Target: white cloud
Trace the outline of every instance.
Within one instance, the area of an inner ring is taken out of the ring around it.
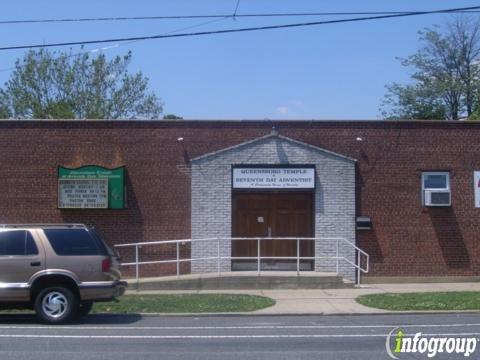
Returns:
[[[304,107],[304,105],[303,101],[299,100],[291,100],[290,102],[293,107],[300,108],[300,109]]]
[[[305,103],[302,100],[296,99],[292,99],[287,101],[275,108],[275,115],[284,118],[298,118],[303,117],[306,109]]]
[[[281,105],[283,106],[280,106],[276,108],[276,112],[280,114],[281,115],[287,115],[289,112],[289,107],[285,105]]]

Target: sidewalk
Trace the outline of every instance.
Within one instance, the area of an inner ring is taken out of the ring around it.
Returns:
[[[383,293],[433,292],[462,291],[480,291],[480,283],[423,283],[421,284],[374,284],[364,285],[360,288],[348,289],[291,290],[230,290],[226,291],[216,290],[188,291],[128,291],[127,294],[151,294],[194,293],[221,293],[244,294],[258,295],[270,297],[276,301],[275,305],[269,308],[256,311],[248,314],[276,315],[291,314],[323,314],[327,315],[338,314],[365,314],[392,313],[391,311],[371,308],[358,304],[355,300],[356,297],[366,294]]]

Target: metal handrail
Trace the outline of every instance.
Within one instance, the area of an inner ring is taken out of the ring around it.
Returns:
[[[297,276],[300,276],[300,260],[313,260],[328,259],[336,261],[336,272],[338,275],[340,268],[340,261],[344,261],[355,268],[357,272],[356,281],[357,285],[360,286],[361,273],[369,273],[369,254],[361,249],[353,243],[341,237],[264,237],[233,237],[217,238],[184,239],[142,242],[115,245],[116,248],[135,247],[135,261],[121,264],[123,266],[135,266],[135,276],[137,283],[139,280],[140,265],[146,265],[176,263],[177,267],[176,272],[178,278],[180,275],[180,264],[188,262],[217,260],[217,271],[221,276],[221,260],[257,260],[257,273],[261,275],[261,261],[274,259],[283,260],[296,260]],[[335,256],[322,256],[304,257],[300,256],[300,241],[315,241],[317,240],[333,240],[336,244],[336,249]],[[257,256],[251,257],[245,257],[221,256],[221,241],[257,241]],[[204,241],[213,241],[217,242],[217,256],[197,258],[180,258],[180,245]],[[176,259],[165,260],[140,261],[139,249],[144,246],[161,245],[166,245],[169,244],[176,244]],[[296,256],[261,256],[261,241],[280,241],[285,240],[297,242]],[[356,258],[357,262],[353,262],[340,254],[340,244],[341,242],[353,248],[357,254]],[[366,266],[362,268],[362,255],[366,260]]]
[[[200,241],[211,241],[219,239],[217,238],[201,238],[197,239],[187,239],[169,240],[151,241],[135,243],[119,244],[115,245],[115,247],[127,247],[137,246],[158,245],[165,244],[184,243],[188,243]]]

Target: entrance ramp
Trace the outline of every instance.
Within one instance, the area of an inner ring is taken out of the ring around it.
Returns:
[[[162,285],[167,289],[176,290],[181,283],[187,289],[315,289],[344,287],[354,282],[359,287],[362,274],[369,273],[369,255],[354,244],[343,238],[312,238],[290,237],[274,238],[270,237],[244,238],[213,238],[152,241],[115,245],[116,250],[120,258],[123,272],[134,277],[134,283],[141,285],[152,283],[160,290]],[[231,251],[233,242],[246,242],[255,244],[256,252],[242,256],[233,256]],[[302,254],[303,243],[321,243],[327,247],[325,251],[312,254]],[[278,247],[291,242],[295,245],[290,253],[281,256],[269,250],[272,243],[278,243]],[[205,252],[200,256],[192,257],[191,247],[195,244],[201,244]],[[168,276],[176,273],[176,277]]]
[[[251,290],[255,289],[259,290],[276,289],[327,289],[350,288],[354,286],[353,282],[343,279],[343,277],[335,273],[309,272],[302,273],[302,276],[298,276],[296,272],[284,271],[262,271],[260,277],[257,272],[251,271],[237,271],[233,272],[226,272],[219,275],[215,273],[192,274],[182,275],[181,277],[173,276],[154,277],[135,279],[127,279],[129,285],[129,289],[138,290],[166,290],[175,291],[188,290],[192,291],[205,290]]]

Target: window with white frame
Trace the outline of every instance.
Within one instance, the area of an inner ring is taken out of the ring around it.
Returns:
[[[449,172],[438,172],[431,171],[427,172],[422,172],[422,204],[425,206],[451,206],[451,199],[450,176]]]

